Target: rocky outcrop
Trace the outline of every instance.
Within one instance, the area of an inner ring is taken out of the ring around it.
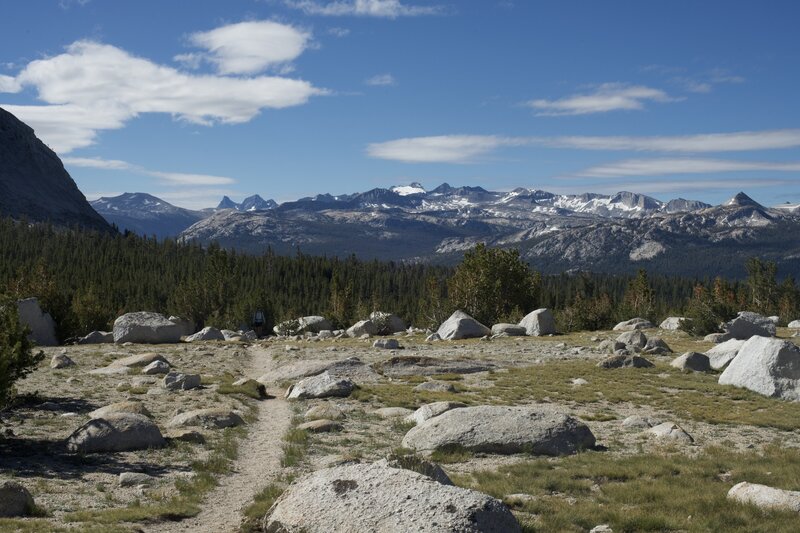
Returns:
[[[50,363],[50,368],[55,369],[61,369],[70,367],[75,366],[75,362],[65,353],[54,354]]]
[[[438,329],[437,333],[442,340],[457,340],[471,338],[478,338],[492,334],[490,329],[462,311],[458,310],[451,315]]]
[[[794,401],[800,401],[800,347],[788,341],[771,338],[755,336],[751,338],[744,344],[736,357],[720,376],[719,383],[723,385],[732,385],[749,389],[762,395]]]
[[[119,344],[127,342],[149,344],[174,343],[179,342],[183,332],[181,326],[169,320],[161,314],[152,312],[133,312],[120,316],[115,320],[113,330],[115,343]]]
[[[139,414],[127,413],[113,413],[100,418],[94,418],[79,428],[67,439],[66,446],[68,451],[78,453],[89,453],[118,452],[163,447],[166,443],[158,427],[147,417]]]
[[[37,222],[46,222],[65,227],[79,226],[108,233],[114,232],[111,227],[89,204],[68,173],[57,155],[37,138],[33,130],[6,110],[0,108],[0,215]]]
[[[394,350],[400,349],[400,345],[397,339],[379,339],[374,341],[373,348],[385,349]]]
[[[480,406],[454,409],[432,418],[413,428],[403,437],[402,446],[422,452],[431,452],[454,445],[471,451],[508,454],[523,452],[545,455],[566,455],[594,446],[595,437],[586,425],[574,418],[564,414],[546,412],[530,407]]]
[[[659,440],[674,441],[680,441],[686,443],[694,443],[694,438],[681,427],[673,422],[666,422],[654,426],[646,431],[647,434]]]
[[[439,483],[422,474],[404,469],[392,468],[384,461],[370,464],[347,464],[317,471],[294,482],[275,503],[261,524],[264,531],[281,532],[327,533],[335,531],[444,533],[453,532],[494,533],[515,533],[520,531],[520,526],[511,512],[503,503],[479,492]]]
[[[773,337],[776,335],[776,327],[774,322],[767,317],[752,312],[744,311],[739,313],[737,317],[726,323],[724,327],[725,331],[731,335],[734,339],[746,340],[754,336]]]
[[[538,336],[551,335],[556,333],[555,321],[551,311],[548,309],[542,308],[534,311],[525,316],[519,323],[519,326],[524,327],[528,336]]]
[[[442,358],[438,358],[415,356],[398,356],[373,365],[377,371],[390,378],[401,378],[415,375],[424,376],[439,374],[469,374],[487,371],[497,368],[493,363],[481,361],[459,360],[446,360]]]
[[[200,374],[187,374],[175,372],[169,372],[164,377],[162,383],[162,387],[171,391],[196,389],[200,387],[202,382]]]
[[[324,317],[320,316],[306,316],[298,319],[299,325],[299,332],[305,332],[318,333],[324,330],[329,330],[333,329],[330,321]]]
[[[647,368],[652,367],[655,365],[648,360],[640,356],[627,354],[619,354],[607,358],[601,361],[597,365],[598,367],[607,369],[626,368]]]
[[[20,324],[28,327],[30,332],[27,338],[40,346],[54,346],[58,345],[58,340],[56,336],[56,325],[50,314],[42,311],[39,305],[37,298],[27,298],[17,301],[17,307],[19,320]]]

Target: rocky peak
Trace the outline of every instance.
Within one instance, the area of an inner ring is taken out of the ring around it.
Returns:
[[[755,207],[760,209],[764,209],[763,206],[751,198],[743,192],[736,193],[736,195],[722,205],[728,206],[741,207]]]
[[[89,204],[55,153],[36,137],[34,130],[0,107],[0,215],[43,222],[47,221],[60,226],[71,226],[76,225],[106,232],[113,231],[111,227]]]

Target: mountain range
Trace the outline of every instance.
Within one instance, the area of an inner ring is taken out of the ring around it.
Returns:
[[[250,253],[262,253],[269,248],[284,255],[300,249],[307,254],[349,256],[411,262],[454,263],[476,243],[517,248],[533,267],[547,273],[581,270],[618,273],[642,268],[663,273],[688,276],[743,276],[743,263],[752,255],[776,261],[781,273],[800,276],[800,205],[786,204],[767,209],[742,192],[719,206],[678,198],[666,202],[638,193],[560,195],[537,189],[519,188],[509,191],[490,191],[480,187],[441,185],[429,191],[418,183],[340,195],[322,194],[280,204],[254,195],[238,203],[225,196],[217,207],[195,211],[181,208],[146,193],[128,193],[87,202],[57,156],[36,137],[32,129],[0,108],[0,214],[64,226],[81,226],[112,232],[111,224],[137,233],[203,243],[217,242],[224,247]]]
[[[278,205],[271,202],[264,208],[249,208],[247,201],[237,204],[225,198],[218,208],[192,212],[199,219],[194,223],[184,220],[185,227],[178,236],[181,241],[218,242],[224,247],[250,253],[261,253],[268,248],[280,254],[294,253],[298,248],[305,253],[372,258],[395,261],[456,263],[465,251],[481,241],[494,246],[518,248],[526,260],[543,272],[578,270],[621,272],[643,268],[662,273],[695,276],[722,274],[741,277],[745,260],[754,254],[777,262],[782,273],[800,274],[800,206],[787,204],[767,209],[742,192],[719,206],[679,198],[664,202],[638,193],[559,195],[536,189],[518,188],[511,191],[490,191],[480,187],[453,187],[446,183],[427,192],[418,182],[407,185],[342,195],[321,194]],[[174,219],[149,197],[150,201],[127,211],[132,214],[160,212],[166,221]],[[115,199],[93,204],[109,220],[116,204]]]

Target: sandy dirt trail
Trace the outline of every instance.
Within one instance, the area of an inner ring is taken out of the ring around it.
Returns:
[[[206,497],[203,509],[197,516],[177,522],[164,523],[142,528],[149,533],[171,533],[175,532],[210,533],[230,533],[238,530],[243,518],[242,513],[258,492],[276,478],[281,468],[280,461],[282,454],[282,437],[290,426],[292,415],[291,408],[283,397],[284,390],[268,390],[268,393],[276,398],[258,402],[258,419],[249,425],[247,436],[240,443],[238,457],[233,467],[232,473],[220,479],[220,484]],[[253,346],[248,350],[251,361],[246,377],[256,379],[273,368],[274,363],[270,354],[261,347]]]

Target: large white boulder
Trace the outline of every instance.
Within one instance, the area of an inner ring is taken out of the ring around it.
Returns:
[[[365,334],[372,336],[378,334],[378,329],[376,325],[370,320],[363,320],[358,322],[346,330],[347,336],[354,338],[358,338]]]
[[[800,347],[790,342],[773,338],[754,336],[744,344],[738,354],[719,378],[719,383],[725,385],[733,385],[746,388],[766,396],[775,397],[793,401],[800,401]]]
[[[493,533],[518,533],[520,526],[511,511],[500,501],[480,492],[443,484],[419,473],[389,466],[385,460],[377,463],[352,463],[315,471],[297,480],[279,497],[261,524],[263,531],[318,533],[340,532]]]
[[[555,321],[551,311],[545,308],[541,308],[531,312],[527,315],[519,322],[519,326],[524,327],[528,336],[541,336],[555,334],[556,332]]]
[[[305,316],[298,319],[300,330],[300,332],[304,332],[319,333],[320,331],[333,329],[332,324],[329,320],[321,316]]]
[[[735,339],[730,339],[715,346],[706,352],[709,359],[710,365],[714,370],[721,370],[733,360],[737,355],[746,341]]]
[[[169,320],[161,314],[152,312],[133,312],[120,316],[115,320],[113,330],[114,342],[118,344],[127,342],[149,344],[176,343],[180,341],[183,331],[181,326]]]
[[[566,455],[595,445],[595,437],[586,425],[573,417],[560,413],[546,412],[533,407],[479,406],[453,409],[425,421],[407,432],[402,442],[402,447],[428,453],[444,447],[455,446],[478,452],[509,454],[524,452],[547,455]]]
[[[788,324],[788,328],[796,329],[800,329],[800,320],[794,320]]]
[[[17,306],[19,321],[21,324],[28,327],[30,331],[28,339],[35,342],[38,346],[55,346],[59,344],[56,335],[56,324],[49,314],[42,311],[39,305],[37,298],[28,298],[17,301]]]
[[[180,427],[199,426],[218,429],[242,425],[244,424],[244,420],[236,413],[228,409],[218,408],[210,408],[204,409],[194,410],[178,414],[168,423],[168,427]]]
[[[738,316],[725,324],[724,329],[736,339],[745,340],[754,336],[773,337],[776,335],[776,326],[774,322],[767,317],[753,312],[744,311],[738,313]]]
[[[66,446],[69,452],[84,453],[117,452],[163,447],[166,443],[158,427],[150,419],[143,415],[130,413],[112,413],[100,418],[94,418],[76,430],[67,440]]]
[[[686,320],[684,317],[668,317],[660,323],[659,328],[665,330],[676,330],[680,329],[681,321]]]
[[[330,397],[348,397],[355,387],[354,381],[346,378],[337,378],[326,371],[321,374],[306,378],[289,387],[286,394],[287,399],[296,400]]]
[[[613,331],[631,331],[641,329],[652,329],[656,327],[649,321],[645,319],[636,317],[626,321],[621,322],[614,326]]]
[[[402,332],[406,330],[406,324],[402,319],[395,315],[390,313],[379,311],[375,311],[370,314],[369,318],[378,328],[378,334],[392,334]]]
[[[800,491],[793,491],[778,489],[764,485],[745,482],[740,482],[730,489],[727,495],[728,499],[736,501],[740,503],[751,504],[766,510],[786,510],[800,512]]]
[[[457,310],[438,328],[437,333],[442,340],[456,340],[470,338],[479,338],[491,334],[491,330],[463,311]]]

